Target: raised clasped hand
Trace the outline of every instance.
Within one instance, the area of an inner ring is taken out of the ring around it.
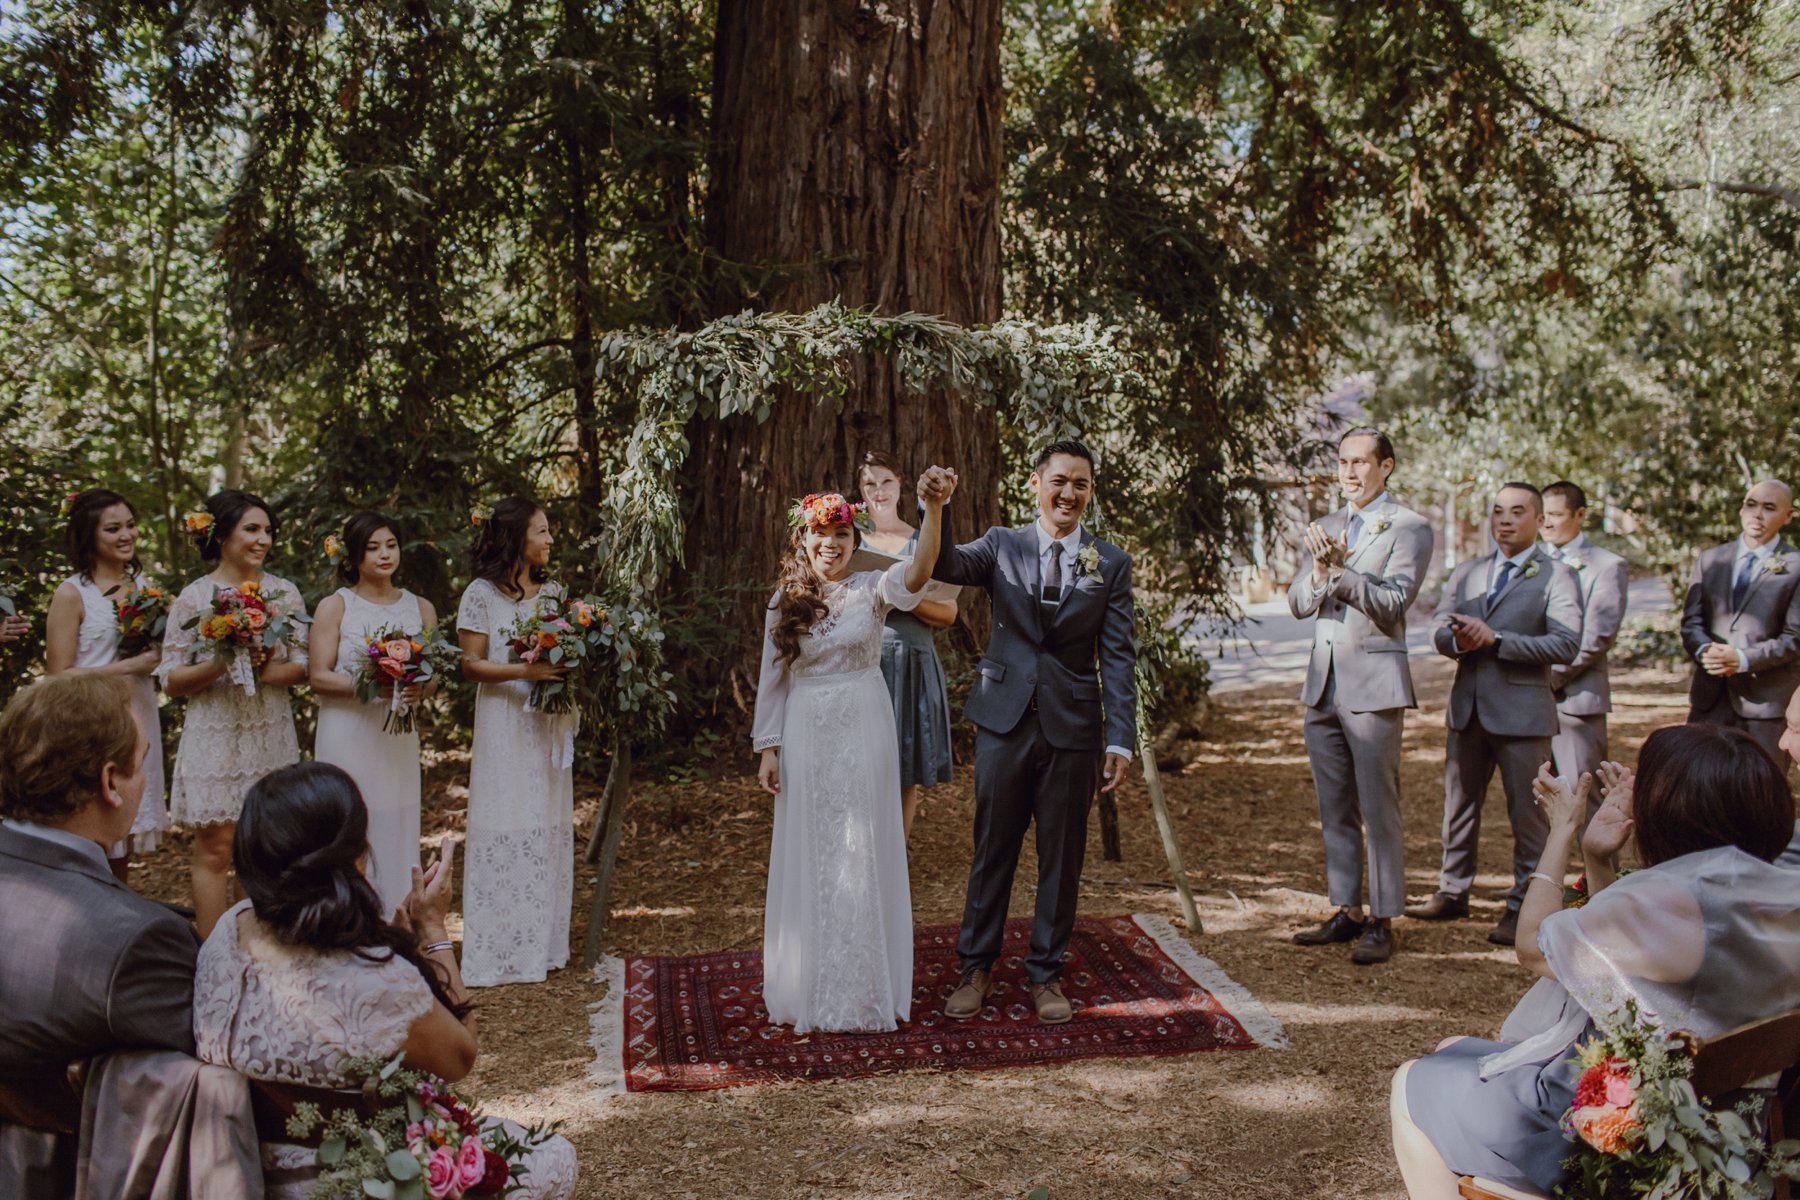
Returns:
[[[918,497],[928,505],[940,505],[947,501],[954,492],[957,481],[956,472],[951,469],[933,465],[922,474],[918,482]]]

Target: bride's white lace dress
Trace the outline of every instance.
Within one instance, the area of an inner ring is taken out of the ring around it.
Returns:
[[[416,967],[399,957],[373,962],[347,950],[316,950],[282,944],[259,920],[247,899],[226,912],[199,953],[195,977],[194,1028],[198,1058],[255,1079],[338,1089],[359,1085],[348,1068],[353,1058],[389,1058],[403,1047],[414,1023],[432,1010],[435,998]],[[555,1136],[530,1150],[517,1200],[563,1200],[573,1194],[577,1176],[576,1155],[568,1140]],[[261,1150],[269,1200],[308,1200],[316,1173],[313,1148],[266,1142]],[[495,1117],[485,1117],[518,1137],[523,1128]]]
[[[780,748],[780,791],[776,798],[765,919],[763,998],[771,1021],[807,1031],[888,1031],[910,1016],[913,970],[912,917],[900,797],[899,763],[892,703],[879,666],[885,616],[892,608],[912,609],[923,595],[905,591],[903,563],[886,571],[859,573],[824,587],[829,613],[801,640],[799,657],[784,664],[773,647],[774,612],[767,623],[753,734],[755,749]]]

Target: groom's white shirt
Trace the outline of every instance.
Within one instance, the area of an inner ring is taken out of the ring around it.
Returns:
[[[1033,522],[1038,544],[1039,566],[1038,577],[1040,581],[1048,578],[1052,544],[1059,543],[1063,546],[1062,557],[1063,596],[1074,582],[1076,557],[1080,549],[1084,527],[1079,521],[1072,532],[1061,538],[1055,538],[1040,519]],[[1116,754],[1127,760],[1132,759],[1132,751],[1124,747],[1110,745],[1106,747],[1107,754]]]

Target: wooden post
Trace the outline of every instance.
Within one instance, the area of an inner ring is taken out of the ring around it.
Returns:
[[[1199,937],[1204,932],[1195,901],[1171,824],[1153,747],[1148,737],[1140,735],[1139,753],[1153,811],[1185,919],[1192,934]]]
[[[589,861],[593,861],[594,847],[598,845],[598,874],[591,903],[584,953],[584,963],[590,967],[600,958],[605,923],[609,914],[610,891],[631,783],[631,750],[628,742],[621,737],[615,744],[602,806],[604,821],[596,820],[596,832],[601,835],[598,841],[590,838]]]
[[[615,784],[618,778],[619,760],[615,753],[610,763],[608,774],[585,848],[584,858],[589,865],[599,861],[611,804],[615,793]]]

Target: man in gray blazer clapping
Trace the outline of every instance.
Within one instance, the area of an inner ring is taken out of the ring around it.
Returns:
[[[1785,706],[1800,684],[1800,553],[1778,535],[1793,513],[1792,491],[1784,482],[1762,481],[1749,490],[1740,508],[1743,535],[1735,541],[1703,551],[1696,560],[1685,600],[1681,631],[1684,647],[1697,664],[1690,686],[1690,723],[1714,723],[1745,729],[1780,762]]]
[[[1489,528],[1497,550],[1459,565],[1446,583],[1434,619],[1433,642],[1438,651],[1458,662],[1448,709],[1442,862],[1439,889],[1426,903],[1406,910],[1407,917],[1445,921],[1469,915],[1468,895],[1475,875],[1481,808],[1496,768],[1501,776],[1514,837],[1513,882],[1504,916],[1488,937],[1494,944],[1513,945],[1525,884],[1536,867],[1547,832],[1547,821],[1535,805],[1530,782],[1550,756],[1550,742],[1560,729],[1550,675],[1553,666],[1572,662],[1580,649],[1581,597],[1574,571],[1540,552],[1535,541],[1544,506],[1538,489],[1526,483],[1506,483],[1494,498]]]
[[[1582,531],[1588,505],[1583,489],[1568,481],[1557,481],[1543,490],[1543,516],[1539,524],[1551,558],[1575,570],[1583,601],[1580,648],[1572,663],[1551,667],[1551,682],[1557,703],[1559,731],[1551,743],[1555,772],[1574,783],[1608,757],[1607,715],[1610,711],[1609,651],[1618,634],[1627,608],[1628,566],[1625,559],[1590,542]],[[1589,817],[1599,805],[1602,790],[1596,786],[1591,793]]]
[[[1396,502],[1386,490],[1396,460],[1390,439],[1379,430],[1362,426],[1345,432],[1338,444],[1339,479],[1347,507],[1308,527],[1301,566],[1287,593],[1294,617],[1315,617],[1312,647],[1302,698],[1305,706],[1304,734],[1320,812],[1329,898],[1338,911],[1318,926],[1294,935],[1301,946],[1354,942],[1352,961],[1363,965],[1387,961],[1396,949],[1390,923],[1404,908],[1404,850],[1400,806],[1400,771],[1404,711],[1417,706],[1407,658],[1406,612],[1416,597],[1431,556],[1433,533],[1425,519]],[[1362,904],[1366,844],[1369,905],[1366,919]]]

